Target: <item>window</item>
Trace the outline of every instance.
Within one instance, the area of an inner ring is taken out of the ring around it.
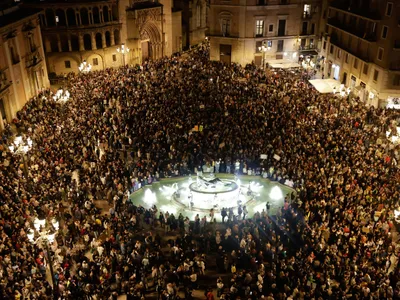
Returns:
[[[354,59],[354,63],[353,67],[356,69],[358,69],[358,59],[356,58]]]
[[[311,14],[311,5],[309,4],[304,4],[304,6],[303,13],[309,15]]]
[[[11,59],[13,64],[15,64],[19,63],[20,59],[19,60],[19,56],[16,51],[14,45],[10,45],[9,47]],[[13,41],[12,43],[14,43]]]
[[[374,70],[373,81],[377,82],[378,80],[379,75],[379,71],[377,71],[376,69]]]
[[[337,51],[337,58],[339,58],[340,60],[341,56],[341,51],[339,48]]]
[[[394,3],[388,2],[386,8],[386,16],[391,16],[392,12],[393,4]]]
[[[349,63],[349,55],[350,54],[346,53],[345,58],[345,63],[349,64],[347,63]]]
[[[378,60],[382,60],[383,58],[384,49],[383,48],[379,48],[378,51],[378,57],[377,55]]]
[[[197,27],[201,27],[201,7],[202,6],[198,5],[196,7],[196,25]]]
[[[271,41],[267,41],[267,47],[270,47],[271,49],[273,42]]]
[[[273,32],[274,28],[273,24],[270,24],[269,27],[269,32]]]
[[[113,54],[112,57],[113,61],[116,62],[117,60],[116,54]]]
[[[230,19],[222,19],[221,26],[222,35],[224,36],[228,36],[230,32]]]
[[[98,65],[98,58],[93,58],[93,65],[96,66]]]
[[[400,40],[395,40],[394,43],[394,48],[396,49],[400,49]]]
[[[260,53],[261,52],[262,42],[260,41],[256,41],[256,53]]]
[[[400,76],[399,74],[395,74],[393,78],[393,85],[396,86],[400,86]]]
[[[314,47],[314,39],[310,39],[310,49],[313,49]]]
[[[383,26],[382,31],[382,39],[386,39],[388,32],[388,27],[387,26]]]
[[[67,61],[64,61],[65,65],[65,68],[69,69],[70,67],[71,69],[71,63],[68,59]]]
[[[334,46],[332,44],[330,47],[330,54],[333,54],[334,50]]]
[[[284,46],[284,40],[278,40],[277,52],[283,52]]]
[[[364,63],[363,72],[365,75],[368,75],[368,64]]]
[[[257,20],[256,23],[256,36],[263,36],[264,34],[264,21],[262,20]]]
[[[326,43],[327,45],[326,41],[324,41],[323,46],[323,50],[326,50]]]
[[[315,23],[312,23],[311,26],[311,34],[315,34]]]

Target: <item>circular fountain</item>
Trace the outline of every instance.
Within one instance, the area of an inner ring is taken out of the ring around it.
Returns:
[[[193,211],[208,211],[212,209],[219,212],[223,207],[227,208],[236,207],[240,205],[245,205],[254,199],[254,194],[251,189],[251,185],[246,186],[242,186],[239,180],[222,179],[218,178],[213,175],[203,176],[199,173],[196,180],[189,178],[189,183],[180,187],[176,185],[171,199],[177,204]]]

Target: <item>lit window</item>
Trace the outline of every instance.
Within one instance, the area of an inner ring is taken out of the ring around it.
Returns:
[[[256,23],[256,36],[263,36],[264,30],[264,21],[262,20],[257,20]]]
[[[222,19],[221,23],[221,27],[222,35],[224,36],[228,36],[230,33],[230,19]]]

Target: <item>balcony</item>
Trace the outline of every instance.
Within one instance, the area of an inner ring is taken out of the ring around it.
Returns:
[[[316,51],[317,49],[316,45],[310,45],[306,46],[299,46],[298,50],[301,52],[302,51]]]
[[[342,0],[344,1],[335,1],[330,4],[330,8],[348,13],[371,20],[381,20],[381,17],[379,12],[370,8],[371,7],[357,7],[355,3],[351,6],[350,1],[346,0]]]
[[[40,57],[39,52],[37,51],[29,53],[25,57],[25,62],[26,68],[30,68],[35,66],[39,64],[42,60]]]
[[[302,19],[307,20],[312,19],[312,14],[308,12],[304,11],[302,15]]]
[[[345,51],[362,60],[366,62],[369,62],[370,60],[368,54],[369,52],[367,47],[366,51],[368,53],[363,53],[362,49],[359,49],[359,51],[355,51],[352,49],[346,46],[343,42],[338,39],[336,35],[332,35],[330,41],[333,45]]]
[[[368,33],[366,29],[360,29],[353,25],[347,24],[342,23],[339,19],[335,18],[329,18],[327,24],[340,30],[348,33],[357,37],[365,40],[369,42],[376,42],[377,38],[376,33]]]

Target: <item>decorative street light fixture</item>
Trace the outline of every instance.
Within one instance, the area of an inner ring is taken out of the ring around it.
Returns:
[[[91,71],[92,67],[92,65],[91,64],[86,62],[86,60],[82,60],[84,61],[80,64],[78,68],[80,72],[85,73],[87,73]]]
[[[59,89],[53,97],[54,101],[59,102],[57,101],[64,102],[64,103],[69,100],[70,96],[70,94],[68,90]]]
[[[117,52],[121,53],[123,58],[123,66],[125,66],[125,54],[128,53],[129,53],[130,49],[127,47],[125,47],[124,42],[121,46],[121,48],[118,47],[117,50]]]
[[[28,174],[28,167],[26,161],[25,156],[32,147],[32,141],[28,136],[28,138],[24,140],[22,136],[17,136],[14,141],[9,147],[10,151],[15,154],[20,154],[22,157],[23,163],[24,175],[27,181],[28,185],[29,189],[30,187],[30,182]]]
[[[265,66],[265,53],[271,49],[271,48],[272,47],[263,45],[259,47],[258,48],[258,49],[261,53],[262,51],[262,67],[264,70]]]
[[[51,282],[54,290],[58,295],[58,286],[54,280],[54,273],[53,269],[51,253],[48,245],[53,243],[55,239],[55,235],[59,228],[59,223],[54,219],[52,220],[50,225],[46,220],[47,219],[42,219],[36,218],[33,223],[34,227],[35,228],[31,229],[27,235],[29,241],[34,244],[38,244],[40,246],[45,248],[46,252],[46,256],[47,264],[49,265],[49,269],[51,274]]]

